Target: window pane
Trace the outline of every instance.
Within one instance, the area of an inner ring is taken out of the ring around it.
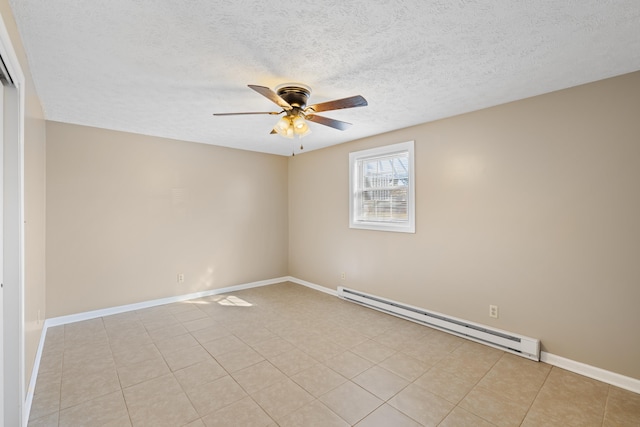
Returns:
[[[358,161],[358,169],[360,178],[356,196],[357,200],[357,220],[373,222],[402,222],[408,220],[408,201],[409,160],[407,151],[395,154],[381,157],[363,159]]]

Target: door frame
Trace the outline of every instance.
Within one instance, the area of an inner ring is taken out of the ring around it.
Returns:
[[[25,98],[25,78],[5,24],[5,18],[0,13],[0,55],[15,87],[4,87],[4,100],[9,100],[9,110],[5,101],[5,108],[2,144],[5,155],[3,171],[4,179],[3,209],[5,214],[4,223],[9,226],[4,228],[2,236],[6,261],[6,253],[11,253],[9,262],[4,263],[4,305],[2,322],[4,343],[2,365],[5,392],[3,397],[4,419],[0,419],[0,427],[8,420],[9,425],[26,426],[28,420],[24,418],[26,401],[25,382],[24,295],[25,290],[24,251],[24,148]],[[18,394],[6,392],[7,387],[10,390],[18,390]]]
[[[0,224],[3,224],[0,227],[0,280],[2,284],[0,288],[0,386],[0,414],[2,414],[0,422],[0,426],[4,426],[4,348],[4,269],[4,254],[3,250],[4,244],[4,187],[4,140],[3,133],[4,135],[3,119],[0,123],[0,153]],[[0,99],[4,99],[4,86],[0,84]],[[0,117],[4,117],[3,113],[4,109],[3,102],[0,102]]]

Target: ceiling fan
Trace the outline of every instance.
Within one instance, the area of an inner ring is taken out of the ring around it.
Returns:
[[[247,86],[270,100],[283,109],[278,112],[251,112],[229,113],[215,113],[214,116],[242,115],[260,114],[279,115],[284,113],[283,117],[278,121],[271,132],[271,134],[277,133],[287,138],[300,137],[304,136],[310,132],[307,121],[309,121],[341,130],[348,128],[353,124],[317,115],[316,113],[326,111],[357,107],[368,106],[367,100],[359,95],[307,106],[308,99],[311,92],[310,87],[297,83],[288,83],[277,86],[275,92],[267,87],[256,85]]]

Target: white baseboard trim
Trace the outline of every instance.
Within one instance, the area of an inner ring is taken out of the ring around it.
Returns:
[[[310,288],[322,292],[326,293],[333,296],[338,296],[337,290],[332,289],[319,285],[303,280],[290,276],[288,276],[287,279],[288,281]]]
[[[44,321],[38,346],[37,350],[33,368],[27,391],[23,408],[23,426],[26,427],[28,423],[30,412],[32,405],[35,391],[37,375],[39,370],[39,366],[45,341],[47,326],[46,321]]]
[[[46,319],[44,329],[51,327],[117,314],[178,302],[227,293],[289,281],[333,296],[337,296],[337,290],[332,289],[290,276],[284,276],[282,277],[259,281],[222,288],[215,289],[153,300],[96,310],[80,313]]]
[[[582,363],[556,355],[542,351],[541,354],[541,361],[560,368],[591,378],[608,384],[640,394],[640,379],[631,378],[620,374]]]
[[[283,282],[288,280],[288,277],[275,278],[243,284],[182,295],[158,299],[103,309],[63,316],[47,319],[45,323],[49,327],[67,324],[116,314],[178,302],[227,293],[241,290],[269,285]]]

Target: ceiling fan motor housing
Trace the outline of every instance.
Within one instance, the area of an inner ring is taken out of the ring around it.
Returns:
[[[304,109],[308,101],[311,92],[310,88],[303,85],[297,84],[286,84],[277,87],[276,90],[278,95],[293,107],[301,110]]]

